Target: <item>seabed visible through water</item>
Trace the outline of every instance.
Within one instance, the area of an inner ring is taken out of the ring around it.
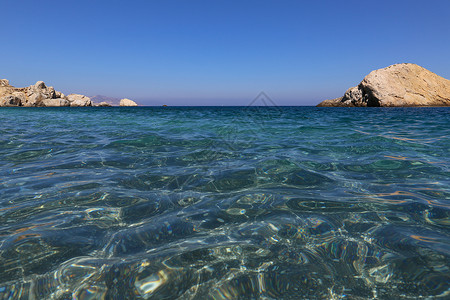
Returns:
[[[450,110],[446,108],[399,108],[215,107],[113,108],[0,108],[0,299],[388,299],[449,298],[450,123]]]

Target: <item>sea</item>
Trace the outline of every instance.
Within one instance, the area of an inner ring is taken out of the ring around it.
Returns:
[[[0,108],[0,299],[450,299],[450,108],[335,108],[256,106],[240,107],[166,107]]]

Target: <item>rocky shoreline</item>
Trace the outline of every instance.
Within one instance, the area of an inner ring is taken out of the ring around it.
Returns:
[[[8,80],[4,79],[0,79],[0,107],[88,107],[92,106],[105,107],[112,106],[110,103],[106,102],[95,103],[87,96],[79,94],[71,94],[66,96],[61,92],[57,91],[52,87],[47,87],[43,81],[39,81],[35,84],[24,88],[17,88],[10,85]],[[120,102],[120,106],[137,106],[137,103],[129,99],[122,99]]]
[[[321,102],[317,107],[415,107],[438,106],[450,106],[450,81],[416,64],[405,63],[392,65],[385,68],[372,71],[355,87],[349,88],[342,97]],[[24,88],[17,88],[10,85],[8,80],[0,78],[0,107],[87,107],[91,106],[104,107],[113,106],[107,102],[94,103],[91,98],[80,94],[71,94],[67,96],[51,87],[47,87],[43,81],[39,81],[35,84]],[[120,100],[119,106],[139,106],[136,102],[126,98]]]
[[[347,90],[343,96],[338,98],[324,101],[316,105],[319,107],[416,107],[439,106],[450,106],[450,80],[445,79],[426,69],[415,64],[407,63],[402,64],[397,64],[381,69],[373,71],[362,80],[360,84]]]

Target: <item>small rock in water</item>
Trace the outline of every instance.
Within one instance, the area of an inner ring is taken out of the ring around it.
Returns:
[[[101,102],[97,104],[96,105],[96,106],[101,107],[109,107],[113,106],[109,103],[104,101],[102,102]]]
[[[79,107],[88,106],[92,106],[92,102],[90,98],[86,96],[78,94],[71,94],[67,96],[67,100],[70,102],[70,106],[73,107]]]

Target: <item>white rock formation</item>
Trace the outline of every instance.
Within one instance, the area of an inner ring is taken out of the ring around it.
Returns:
[[[71,94],[67,96],[67,100],[70,102],[70,106],[73,107],[77,107],[92,106],[92,103],[90,98],[86,96],[78,94]]]
[[[121,99],[120,102],[120,106],[137,106],[139,105],[135,102],[129,99],[125,98],[123,99]]]

